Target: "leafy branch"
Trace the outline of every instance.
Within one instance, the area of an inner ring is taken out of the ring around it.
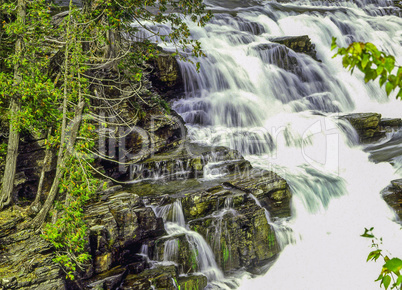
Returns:
[[[385,263],[382,267],[382,270],[379,276],[375,281],[380,281],[380,288],[383,284],[386,290],[390,285],[392,290],[398,287],[402,284],[402,277],[401,273],[402,265],[402,260],[398,258],[390,258],[386,255],[383,254],[383,250],[379,248],[382,243],[382,238],[379,239],[373,235],[373,226],[369,229],[365,228],[365,232],[360,236],[372,239],[372,246],[375,250],[371,251],[367,257],[367,261],[377,261],[381,257]],[[391,282],[392,280],[393,284],[391,286]]]
[[[343,56],[342,61],[343,66],[353,73],[355,67],[356,67],[365,74],[364,79],[366,83],[379,77],[379,83],[381,87],[385,84],[385,89],[388,97],[392,91],[399,89],[396,98],[402,99],[402,67],[397,65],[396,64],[394,56],[386,54],[385,52],[379,51],[375,45],[371,43],[353,42],[346,48],[337,46],[336,39],[334,36],[332,40],[331,50],[338,48],[338,50],[334,57],[339,55]]]

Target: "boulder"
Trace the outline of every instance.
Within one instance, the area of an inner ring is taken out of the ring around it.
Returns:
[[[304,35],[300,36],[290,36],[280,37],[269,39],[273,42],[278,43],[284,45],[289,48],[296,52],[306,54],[310,56],[314,59],[318,61],[315,48],[315,44],[312,44],[310,39],[308,35]]]
[[[391,208],[393,208],[401,221],[402,219],[402,179],[396,179],[398,180],[393,180],[390,185],[383,190],[382,193],[383,198]]]
[[[348,121],[354,128],[357,132],[360,138],[360,143],[368,143],[376,141],[385,136],[385,132],[380,131],[381,114],[375,113],[353,113],[355,114],[350,114],[340,117],[340,118]]]
[[[286,46],[275,43],[267,43],[265,44],[259,44],[255,46],[251,47],[251,53],[259,56],[263,61],[267,63],[274,64],[279,67],[285,70],[293,73],[297,75],[301,75],[301,69],[296,57],[291,52]]]

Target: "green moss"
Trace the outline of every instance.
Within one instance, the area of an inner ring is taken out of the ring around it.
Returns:
[[[268,239],[268,244],[270,248],[274,247],[274,246],[276,242],[276,238],[274,234],[270,233],[269,232],[267,237]]]
[[[223,259],[224,264],[226,264],[229,259],[229,251],[225,241],[223,240],[221,244]]]
[[[198,258],[197,260],[198,254],[198,249],[194,249],[196,250],[192,250],[190,256],[190,260],[191,266],[194,272],[196,272],[198,267]],[[186,287],[185,289],[187,289]]]

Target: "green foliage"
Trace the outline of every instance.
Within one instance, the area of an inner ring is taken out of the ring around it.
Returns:
[[[94,113],[90,107],[100,99],[94,92],[94,83],[109,88],[117,85],[105,85],[105,80],[93,76],[99,68],[106,68],[134,84],[140,82],[144,74],[145,62],[158,56],[158,47],[147,39],[137,39],[139,29],[148,30],[163,40],[168,40],[176,45],[178,56],[185,59],[179,52],[184,51],[196,56],[203,56],[199,42],[190,39],[190,30],[183,17],[187,17],[202,27],[211,18],[211,14],[206,12],[202,0],[98,0],[88,1],[89,6],[81,10],[70,1],[69,14],[57,24],[51,23],[51,12],[55,7],[46,0],[24,1],[26,14],[25,21],[16,21],[17,3],[9,1],[2,2],[1,11],[10,16],[2,23],[1,46],[9,48],[21,41],[21,49],[5,53],[1,49],[0,94],[1,112],[6,112],[9,120],[18,131],[25,130],[37,133],[50,132],[45,141],[47,148],[59,151],[58,159],[64,166],[58,165],[63,174],[59,181],[57,202],[52,213],[57,217],[56,222],[45,224],[42,237],[53,244],[56,250],[56,261],[62,265],[68,279],[73,279],[78,270],[85,270],[86,264],[91,258],[87,251],[87,227],[85,223],[83,209],[99,187],[98,182],[92,170],[94,161],[86,155],[95,145],[95,128],[90,121],[81,120],[77,140],[74,144],[67,144],[70,129],[67,123],[77,117],[76,109],[80,103],[85,102],[85,113]],[[165,36],[156,31],[151,31],[149,27],[155,24],[167,24],[172,28]],[[20,110],[12,114],[8,108],[11,98],[17,100]],[[193,267],[197,267],[197,251],[190,256]],[[169,111],[169,105],[164,101],[159,99],[159,105]],[[133,21],[139,25],[133,26]],[[16,77],[22,79],[17,82]]]
[[[10,120],[18,131],[25,129],[31,129],[37,132],[47,129],[48,125],[57,121],[58,112],[54,102],[60,95],[61,92],[49,78],[45,72],[50,63],[49,55],[52,51],[48,46],[44,46],[45,38],[51,28],[50,17],[46,1],[41,0],[27,2],[27,21],[23,23],[15,21],[11,22],[5,22],[2,27],[9,38],[4,39],[2,44],[9,46],[19,38],[23,40],[23,50],[14,53],[10,53],[3,61],[7,69],[0,73],[0,103],[3,108],[7,106],[10,96],[18,97],[21,108],[17,114],[8,116]],[[1,8],[10,15],[14,15],[16,8],[16,3],[12,2],[5,2]],[[15,70],[18,69],[18,73],[22,80],[15,83]]]
[[[378,50],[374,44],[370,43],[352,42],[347,48],[339,47],[336,43],[336,38],[332,38],[331,50],[338,48],[337,52],[334,56],[340,55],[343,56],[342,61],[344,67],[349,69],[353,73],[355,66],[364,73],[364,79],[366,83],[371,80],[376,80],[379,76],[379,82],[381,87],[385,85],[385,90],[388,96],[392,91],[400,89],[399,90],[396,97],[402,99],[402,67],[395,64],[395,57]]]
[[[368,256],[367,261],[376,261],[381,257],[385,263],[382,267],[381,272],[379,276],[375,281],[380,281],[380,287],[383,286],[386,290],[391,284],[391,289],[393,289],[401,286],[402,282],[402,277],[401,273],[402,265],[402,260],[398,258],[390,258],[382,253],[382,249],[379,248],[382,243],[382,238],[378,239],[372,232],[374,228],[373,227],[369,229],[365,229],[365,232],[360,236],[372,239],[372,246],[375,250],[371,251]]]
[[[75,145],[74,151],[75,155],[71,155],[64,169],[64,174],[59,186],[59,192],[66,195],[65,203],[56,202],[55,208],[60,214],[55,223],[49,223],[45,225],[42,237],[53,244],[57,251],[57,256],[54,261],[61,264],[65,270],[67,275],[66,278],[73,280],[77,268],[83,270],[91,257],[86,251],[88,241],[87,236],[87,227],[84,218],[84,207],[92,197],[93,198],[97,189],[102,186],[101,182],[93,176],[90,164],[93,160],[87,159],[81,159],[80,156],[85,156],[87,147],[94,146],[93,142],[88,142],[83,139],[78,141]],[[94,126],[85,122],[81,127],[80,136],[94,137],[93,134]]]

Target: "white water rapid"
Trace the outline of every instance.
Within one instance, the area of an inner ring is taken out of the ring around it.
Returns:
[[[197,142],[209,145],[224,145],[239,150],[254,166],[275,171],[288,181],[292,190],[292,218],[285,223],[292,229],[294,237],[281,242],[287,243],[278,259],[265,275],[252,279],[244,276],[240,289],[378,289],[379,285],[375,280],[381,270],[382,262],[365,262],[370,249],[371,241],[360,237],[365,228],[374,227],[374,233],[385,241],[381,247],[394,256],[402,257],[402,232],[396,216],[381,198],[380,192],[393,179],[400,178],[401,157],[394,157],[393,164],[369,162],[369,155],[353,142],[354,134],[352,129],[337,119],[338,113],[359,112],[379,112],[385,117],[401,117],[402,102],[395,100],[394,94],[387,98],[383,90],[375,83],[365,84],[360,73],[351,74],[343,68],[339,57],[334,59],[330,47],[332,36],[337,37],[339,45],[345,46],[352,41],[372,42],[381,49],[396,56],[397,62],[402,66],[402,18],[390,14],[401,12],[387,6],[393,1],[292,1],[288,3],[265,1],[210,0],[206,2],[215,13],[213,20],[204,28],[193,26],[193,37],[201,41],[207,56],[200,60],[202,73],[197,74],[192,64],[182,62],[181,67],[186,85],[186,98],[177,100],[173,106],[187,122],[191,138]],[[291,51],[288,55],[297,61],[297,68],[289,72],[280,62],[283,57],[283,46],[270,42],[274,37],[308,35],[316,46],[318,62],[309,56]]]

